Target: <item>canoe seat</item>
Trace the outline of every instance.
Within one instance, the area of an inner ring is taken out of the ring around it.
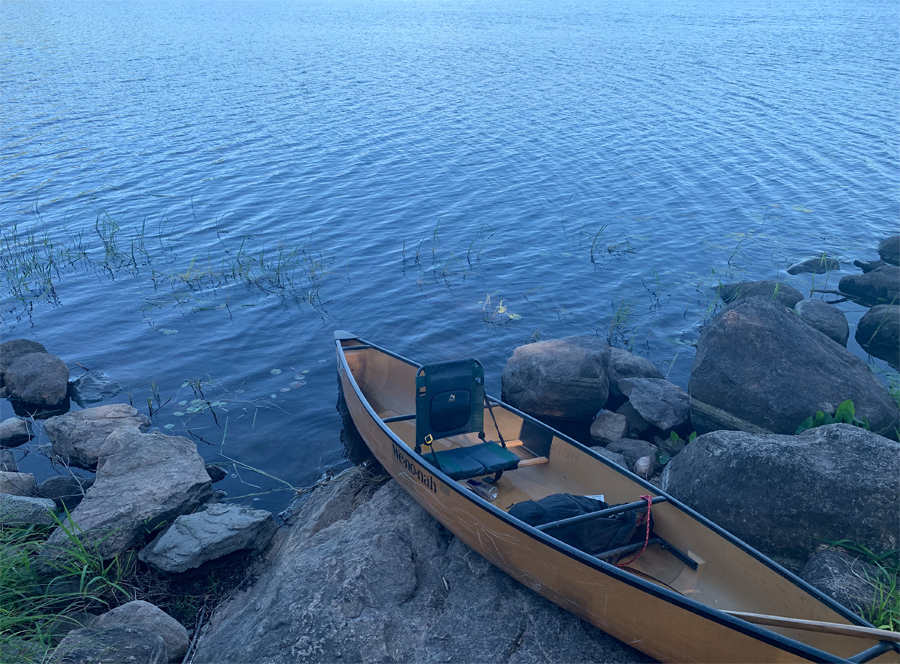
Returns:
[[[493,442],[486,442],[480,444],[437,452],[433,451],[425,453],[423,457],[429,460],[452,479],[457,480],[481,476],[515,469],[519,463],[521,457]]]

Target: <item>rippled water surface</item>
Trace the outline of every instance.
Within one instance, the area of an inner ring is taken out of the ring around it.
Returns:
[[[272,476],[245,470],[223,483],[232,496],[309,483],[343,460],[331,332],[342,327],[422,362],[475,354],[487,365],[489,391],[499,393],[499,372],[514,348],[535,338],[597,333],[650,358],[675,382],[686,387],[699,328],[717,306],[709,288],[721,280],[783,278],[803,291],[834,288],[856,258],[873,259],[878,239],[898,231],[900,163],[897,2],[414,1],[57,3],[4,1],[0,10],[2,37],[2,336],[34,338],[65,359],[77,377],[84,367],[107,372],[141,410],[160,407],[153,424],[196,439],[206,459],[229,455]],[[785,266],[824,252],[842,259],[844,272],[786,278]],[[277,508],[290,493],[257,495],[260,504]],[[47,475],[46,464],[31,454],[19,466]],[[843,303],[852,328],[863,309]]]

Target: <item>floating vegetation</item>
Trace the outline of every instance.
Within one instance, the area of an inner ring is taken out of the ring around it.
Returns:
[[[507,306],[507,300],[501,298],[496,305],[492,305],[492,295],[497,295],[499,291],[485,295],[485,300],[479,302],[482,306],[481,314],[483,323],[494,325],[500,325],[505,324],[512,320],[521,320],[522,316],[520,314],[512,313]]]

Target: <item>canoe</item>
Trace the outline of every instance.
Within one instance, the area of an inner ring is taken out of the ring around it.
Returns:
[[[483,425],[488,440],[501,440],[522,462],[496,479],[497,498],[488,502],[433,463],[431,455],[416,453],[416,380],[419,364],[340,330],[335,339],[340,388],[350,416],[366,445],[385,469],[424,509],[481,556],[521,583],[592,625],[662,662],[900,662],[900,651],[893,632],[882,632],[729,533],[667,494],[574,440],[502,402],[487,396]],[[653,528],[652,539],[637,543],[640,552],[617,559],[602,552],[594,556],[554,537],[554,527],[531,525],[507,513],[513,505],[564,493],[580,496],[603,495],[609,505],[636,505],[645,511],[650,497]],[[433,441],[432,450],[451,450],[484,444],[473,432]]]

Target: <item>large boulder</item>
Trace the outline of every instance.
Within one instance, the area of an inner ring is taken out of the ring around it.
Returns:
[[[814,428],[796,436],[719,431],[700,436],[667,464],[660,480],[662,489],[764,553],[792,561],[796,568],[801,567],[822,542],[850,539],[879,553],[897,548],[900,543],[897,520],[900,509],[900,444],[846,423]]]
[[[270,664],[377,661],[412,662],[646,662],[650,659],[561,609],[499,571],[447,531],[410,498],[394,480],[377,487],[368,474],[356,468],[329,485],[316,490],[306,502],[292,509],[291,525],[279,534],[257,583],[217,610],[192,659],[195,664],[213,663]]]
[[[809,560],[799,574],[801,578],[817,588],[836,601],[859,614],[869,608],[876,602],[875,589],[875,582],[880,581],[882,572],[879,568],[864,561],[858,556],[854,556],[842,550],[829,548],[816,552]]]
[[[141,600],[136,600],[117,607],[95,618],[91,623],[91,629],[98,630],[107,629],[117,625],[142,628],[160,636],[165,643],[168,653],[168,662],[181,662],[190,645],[187,630],[171,616],[151,603]]]
[[[118,625],[101,629],[89,628],[72,630],[57,647],[50,658],[50,664],[168,664],[169,657],[165,643],[162,637],[146,629],[138,627]]]
[[[53,526],[56,522],[54,517],[56,513],[54,501],[48,499],[0,493],[0,522],[4,525],[16,525],[20,526],[37,525]]]
[[[864,350],[871,355],[887,362],[896,369],[900,369],[900,305],[879,305],[869,309],[859,322],[855,335],[855,339]]]
[[[689,383],[692,425],[700,433],[721,429],[733,429],[759,433],[793,434],[801,422],[818,411],[834,413],[842,401],[852,399],[858,418],[867,418],[873,431],[890,436],[898,420],[897,406],[890,394],[861,359],[806,323],[790,310],[759,298],[750,298],[735,303],[721,312],[701,333]]]
[[[810,325],[846,348],[849,337],[849,326],[846,317],[842,311],[836,307],[821,300],[813,299],[803,299],[795,305],[794,309],[801,318]]]
[[[860,275],[849,275],[844,277],[839,281],[838,288],[840,292],[853,297],[865,304],[870,305],[897,303],[900,293],[900,267],[892,265],[887,265]]]
[[[664,379],[650,378],[628,378],[620,381],[620,387],[629,400],[631,404],[643,419],[664,432],[685,427],[690,421],[690,400],[688,395],[678,386]]]
[[[44,352],[22,355],[7,368],[5,374],[6,386],[10,397],[24,403],[43,408],[55,408],[67,399],[69,371],[64,362],[57,356]]]
[[[771,280],[763,280],[761,281],[733,283],[720,285],[717,290],[722,301],[729,304],[741,299],[750,298],[758,298],[779,303],[789,308],[793,308],[795,304],[805,298],[800,291],[784,283]]]
[[[33,436],[32,426],[30,422],[26,420],[18,418],[9,418],[0,422],[0,447],[11,448],[17,447],[30,441]]]
[[[128,404],[111,404],[68,413],[48,419],[45,424],[45,430],[53,447],[53,452],[69,465],[88,470],[96,469],[101,447],[109,434],[122,427],[136,427],[145,432],[150,426],[150,420]]]
[[[26,339],[15,339],[0,344],[0,387],[3,391],[0,395],[0,397],[6,397],[6,371],[19,357],[34,353],[47,353],[46,349],[42,344]]]
[[[277,530],[277,526],[270,512],[236,505],[212,504],[204,511],[178,517],[172,525],[140,552],[139,556],[142,561],[166,573],[181,573],[200,567],[203,563],[220,558],[236,551],[252,550],[257,551],[265,548]]]
[[[882,260],[892,265],[900,265],[900,235],[895,235],[882,240],[879,244],[877,250]]]
[[[605,404],[609,391],[608,371],[610,356],[610,347],[606,341],[595,336],[574,336],[561,339],[534,343],[516,348],[512,357],[508,361],[501,376],[503,397],[511,405],[532,415],[565,419],[589,421]]]
[[[655,378],[660,379],[665,378],[657,367],[647,359],[633,354],[625,350],[614,347],[611,347],[609,367],[609,397],[616,397],[624,399],[624,395],[619,387],[619,380],[629,378]]]
[[[838,260],[833,258],[829,258],[823,253],[821,256],[796,263],[787,268],[787,273],[793,275],[804,273],[809,273],[822,274],[834,270],[840,270],[840,264]]]
[[[78,538],[85,547],[108,559],[122,553],[153,531],[175,520],[178,516],[192,512],[210,498],[211,482],[195,444],[186,438],[166,435],[158,432],[144,434],[136,427],[122,427],[110,434],[101,448],[96,480],[82,502],[72,511],[68,520],[78,526]],[[67,534],[58,528],[51,536],[41,554],[45,569],[59,558],[67,558]]]

